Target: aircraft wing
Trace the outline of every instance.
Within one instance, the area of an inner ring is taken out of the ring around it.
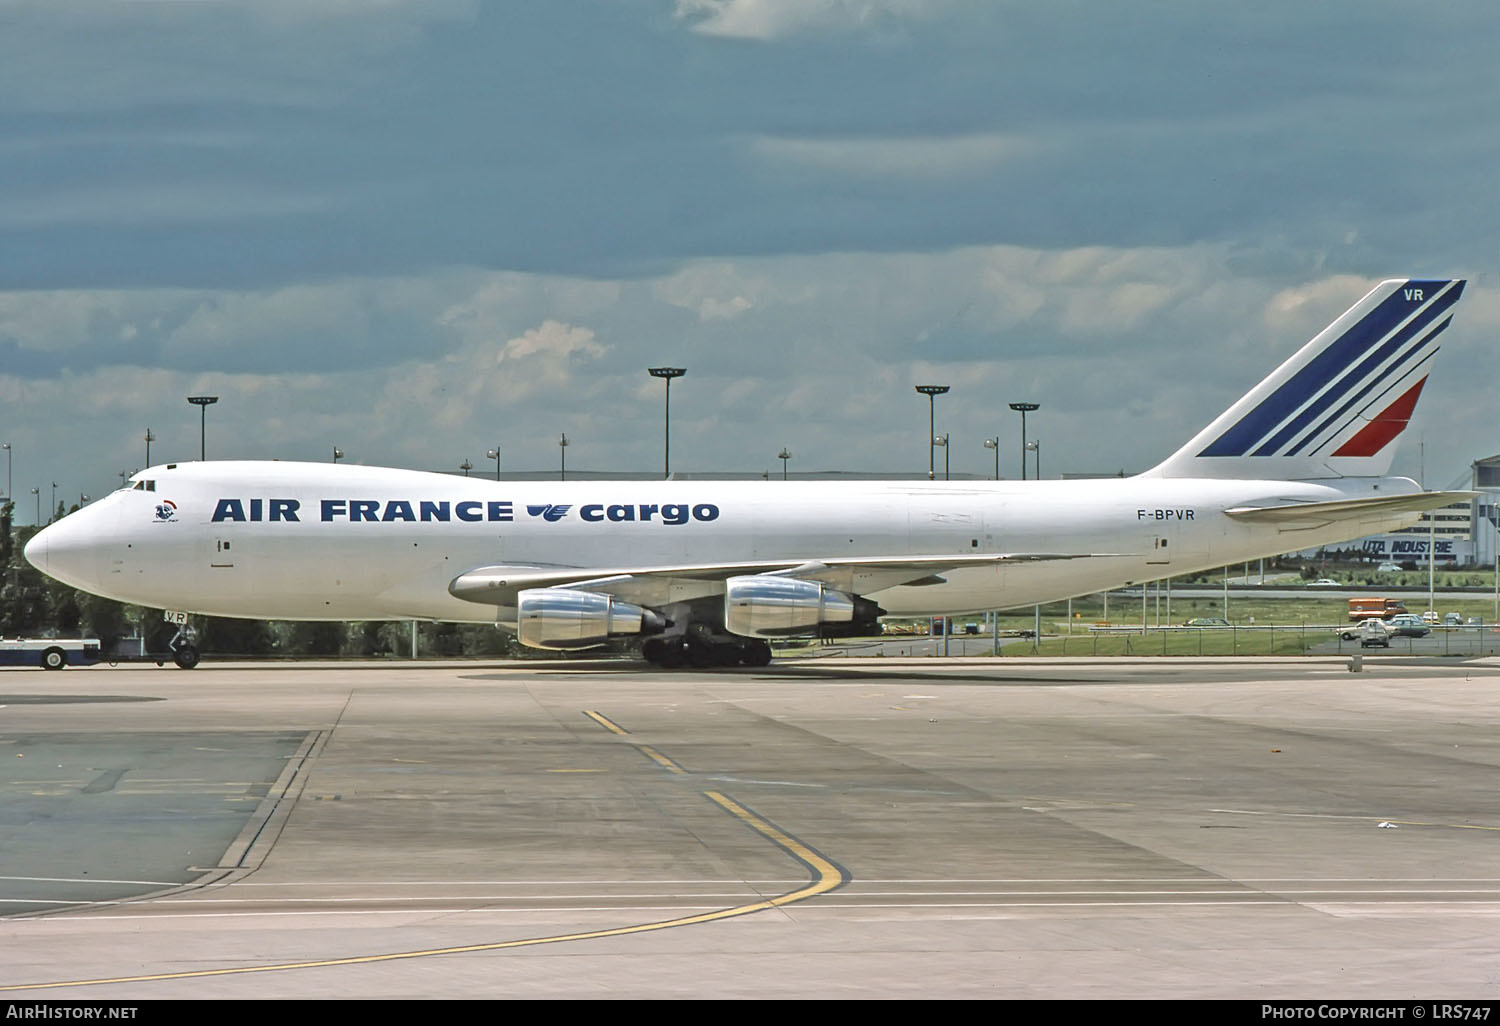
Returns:
[[[1436,491],[1319,502],[1290,502],[1275,505],[1236,507],[1224,511],[1230,518],[1255,523],[1274,524],[1285,530],[1311,529],[1342,521],[1380,521],[1399,517],[1403,514],[1434,509],[1474,498],[1478,493],[1470,491]]]
[[[774,575],[821,582],[835,589],[861,595],[901,585],[942,584],[941,574],[951,570],[1024,562],[1102,558],[1119,554],[994,553],[979,555],[954,555],[828,558],[821,560],[793,560],[619,568],[615,569],[502,565],[476,568],[458,576],[449,584],[449,592],[459,599],[490,605],[513,606],[520,591],[539,588],[566,587],[614,595],[627,601],[651,605],[714,594],[725,579],[746,575]]]

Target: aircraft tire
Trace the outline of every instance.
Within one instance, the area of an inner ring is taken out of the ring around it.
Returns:
[[[683,649],[682,643],[679,641],[663,643],[661,658],[658,665],[667,669],[675,669],[684,665],[686,661],[686,654]]]
[[[689,642],[688,660],[692,666],[699,669],[710,668],[717,664],[714,648],[709,645],[698,642]]]
[[[741,660],[745,666],[764,667],[772,661],[772,652],[769,642],[762,640],[756,640],[746,644]]]
[[[46,670],[59,670],[64,668],[67,664],[66,656],[63,650],[54,647],[46,650],[42,655],[41,664]]]
[[[173,654],[173,660],[180,669],[190,670],[197,666],[200,659],[200,654],[196,646],[184,644],[178,647]]]

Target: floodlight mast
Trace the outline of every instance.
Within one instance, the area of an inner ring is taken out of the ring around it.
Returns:
[[[219,402],[219,397],[215,396],[200,395],[187,397],[188,402],[200,408],[200,460],[206,460],[206,407]]]
[[[927,395],[929,399],[929,429],[928,433],[929,447],[929,480],[935,480],[934,441],[935,434],[935,397],[948,392],[951,386],[945,385],[915,385],[915,389],[920,393]]]
[[[1027,412],[1033,412],[1039,409],[1039,404],[1032,402],[1013,402],[1008,405],[1013,410],[1021,413],[1021,458],[1022,480],[1026,480],[1026,453],[1027,449],[1026,416]]]
[[[672,379],[685,375],[687,368],[667,367],[658,367],[648,368],[648,372],[651,376],[664,379],[666,387],[665,392],[664,460],[664,479],[670,478],[670,387]]]

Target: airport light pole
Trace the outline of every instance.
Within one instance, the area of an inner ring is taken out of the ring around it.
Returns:
[[[1436,510],[1429,510],[1426,514],[1429,524],[1428,559],[1429,595],[1427,609],[1435,612],[1435,536]]]
[[[36,526],[41,527],[40,516],[40,511],[39,488],[34,487],[30,490],[36,500]]]
[[[951,387],[947,385],[916,385],[915,388],[919,393],[927,395],[929,399],[929,480],[933,480],[935,476],[933,440],[936,436],[935,429],[935,396],[947,393]]]
[[[997,437],[984,439],[984,446],[993,450],[995,463],[994,480],[999,481],[999,459],[1000,439]]]
[[[53,480],[51,487],[52,487],[51,498],[51,504],[49,508],[49,521],[55,519],[56,515],[55,511],[57,506],[56,493],[57,483]]]
[[[777,458],[781,459],[783,463],[783,480],[787,481],[787,468],[788,462],[792,455],[786,447],[783,447],[779,453]]]
[[[12,480],[12,444],[7,442],[2,444],[7,458],[7,483],[6,496],[8,500],[13,501]]]
[[[1035,453],[1035,479],[1040,480],[1041,476],[1040,469],[1040,444],[1039,440],[1032,440],[1026,444],[1026,449]]]
[[[1027,449],[1026,416],[1027,412],[1033,412],[1039,409],[1039,404],[1030,402],[1009,402],[1009,408],[1020,413],[1021,417],[1022,462],[1021,466],[1022,472],[1022,480],[1026,480],[1026,453]]]
[[[496,448],[487,450],[486,457],[495,461],[495,479],[498,483],[500,479],[501,468],[500,451],[498,446]]]
[[[146,448],[146,454],[145,467],[149,468],[151,466],[150,455],[150,447],[152,442],[156,439],[149,426],[145,433],[144,439]]]
[[[466,478],[469,476],[469,471],[473,468],[471,463],[466,457],[459,466]]]
[[[566,447],[570,444],[565,433],[560,433],[559,449],[560,447],[560,481],[565,481],[566,477]]]
[[[332,448],[332,463],[337,464],[340,459],[344,457],[344,452],[337,446],[335,444]]]
[[[666,387],[665,392],[665,423],[664,446],[664,479],[670,478],[670,385],[672,379],[685,375],[687,369],[672,367],[656,367],[647,369],[651,376],[664,379]]]
[[[207,406],[218,403],[218,396],[199,395],[186,397],[188,402],[200,408],[200,460],[206,460],[206,410]]]
[[[948,479],[948,431],[940,435],[933,435],[933,446],[942,446],[942,477],[946,482]]]

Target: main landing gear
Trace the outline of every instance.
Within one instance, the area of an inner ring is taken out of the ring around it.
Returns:
[[[770,644],[765,639],[739,637],[715,632],[705,624],[692,623],[683,634],[649,638],[642,646],[642,655],[650,664],[669,669],[691,666],[695,668],[729,667],[739,665],[762,667],[771,663],[772,655]]]

